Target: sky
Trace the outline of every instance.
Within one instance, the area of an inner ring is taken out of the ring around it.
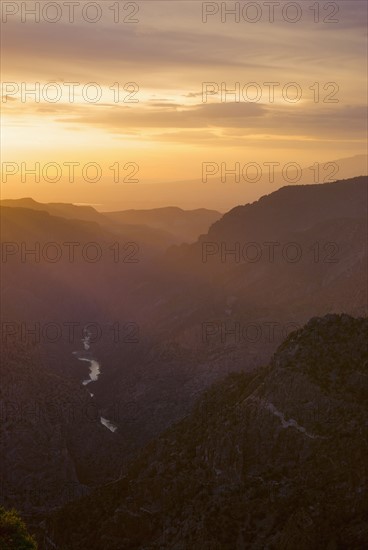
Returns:
[[[278,170],[289,163],[296,163],[302,167],[366,153],[366,41],[367,3],[359,0],[336,1],[220,2],[153,0],[132,2],[104,0],[99,2],[25,2],[2,2],[1,74],[2,80],[2,184],[2,198],[31,196],[41,201],[77,201],[118,208],[126,206],[126,200],[121,200],[121,186],[192,181],[203,184],[203,162],[228,168],[255,163],[264,168],[264,163],[278,162]],[[151,207],[153,195],[144,188],[139,207]],[[260,184],[256,192],[262,196],[264,189]],[[39,179],[28,171],[36,168]],[[176,201],[174,191],[169,201]]]

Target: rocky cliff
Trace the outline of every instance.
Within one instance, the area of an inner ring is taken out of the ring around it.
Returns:
[[[268,366],[249,374],[234,374],[212,387],[197,404],[192,413],[149,445],[131,465],[127,476],[66,507],[48,520],[47,535],[59,549],[67,550],[108,548],[112,550],[165,548],[181,550],[198,549],[313,549],[363,548],[368,542],[366,457],[367,449],[367,319],[340,314],[311,319],[303,329],[293,332],[279,348]]]

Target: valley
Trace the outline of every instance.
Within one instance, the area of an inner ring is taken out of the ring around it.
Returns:
[[[2,479],[2,504],[17,507],[39,539],[40,548],[77,549],[87,544],[92,548],[173,548],[185,541],[188,548],[208,548],[225,537],[218,548],[255,547],[273,544],[281,548],[285,537],[293,541],[292,503],[306,482],[310,490],[311,503],[293,512],[311,524],[322,521],[320,512],[313,511],[312,494],[321,495],[321,485],[311,485],[311,476],[344,476],[346,457],[338,440],[340,416],[352,426],[351,468],[359,468],[363,441],[358,433],[364,413],[358,402],[366,380],[362,332],[366,316],[367,251],[365,238],[367,195],[366,177],[326,184],[286,187],[251,204],[238,207],[211,223],[212,213],[203,212],[204,232],[193,241],[193,229],[188,229],[188,242],[168,242],[166,229],[173,224],[172,215],[193,220],[192,213],[170,211],[166,227],[152,211],[152,226],[124,225],[134,214],[106,216],[87,208],[64,205],[53,207],[32,202],[1,206],[3,229],[2,338],[4,346],[1,395],[3,472]],[[35,242],[93,242],[104,248],[111,242],[128,242],[131,237],[142,252],[139,262],[128,264],[103,258],[92,263],[79,256],[54,262],[31,255],[9,254],[9,243],[31,250]],[[332,357],[339,357],[342,345],[343,371],[332,374],[308,366],[313,354],[333,372]],[[318,454],[332,453],[336,471],[316,463]],[[329,544],[331,512],[327,512],[319,540]],[[99,525],[82,510],[90,501],[102,520]],[[336,379],[357,398],[343,402]],[[206,502],[202,515],[204,523],[193,525],[198,504]],[[225,505],[235,512],[219,520],[215,510]],[[322,329],[313,352],[307,335]],[[241,254],[246,243],[263,252],[259,255]],[[300,537],[314,546],[312,526]],[[82,514],[84,527],[74,531],[73,518]],[[241,503],[254,499],[256,518]],[[215,517],[223,532],[211,531],[208,522]],[[351,332],[352,344],[344,343],[344,325]],[[301,338],[302,348],[292,353],[294,338]],[[180,492],[184,500],[181,509],[174,505]],[[285,518],[281,520],[281,502],[285,499]],[[131,484],[136,487],[135,497],[126,489]],[[349,363],[357,355],[356,371]],[[357,541],[363,536],[355,525]],[[102,497],[104,512],[98,512]]]

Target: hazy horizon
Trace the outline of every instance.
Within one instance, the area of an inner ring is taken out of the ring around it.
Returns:
[[[127,183],[118,189],[113,187],[108,183],[101,182],[99,189],[95,189],[93,196],[103,201],[107,190],[114,194],[114,200],[109,202],[87,202],[82,199],[90,193],[90,184],[79,182],[77,189],[70,190],[61,185],[51,187],[40,184],[31,187],[26,184],[18,183],[16,192],[13,187],[2,184],[1,200],[31,198],[37,202],[46,203],[55,202],[86,206],[91,206],[101,212],[108,212],[133,209],[146,210],[161,208],[176,207],[186,210],[193,210],[202,208],[218,210],[223,213],[238,205],[250,203],[285,186],[292,185],[302,185],[327,182],[350,178],[368,174],[368,155],[357,155],[352,157],[341,159],[330,159],[320,164],[320,181],[313,181],[317,174],[308,167],[301,167],[300,175],[296,181],[292,181],[296,171],[290,174],[290,179],[285,179],[281,173],[274,170],[273,181],[270,181],[270,172],[264,173],[258,182],[253,183],[242,181],[236,182],[234,176],[226,176],[226,182],[221,182],[221,175],[213,176],[209,175],[207,182],[199,180],[152,183],[138,182],[134,184]]]

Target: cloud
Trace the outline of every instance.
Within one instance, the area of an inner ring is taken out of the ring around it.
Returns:
[[[7,95],[3,95],[1,98],[1,102],[3,103],[7,103],[8,101],[12,102],[17,101],[17,98],[15,98],[11,96]]]
[[[153,139],[164,141],[171,135],[173,139],[186,140],[189,134],[182,134],[179,130],[196,130],[189,138],[194,139],[197,131],[202,130],[211,132],[217,129],[221,131],[214,134],[219,142],[224,141],[231,136],[244,137],[251,135],[288,136],[303,136],[307,139],[363,139],[366,131],[366,105],[353,105],[313,103],[295,104],[266,104],[245,102],[184,104],[146,101],[148,102],[131,105],[123,104],[74,104],[62,103],[52,104],[12,103],[6,108],[14,121],[18,119],[26,123],[31,121],[37,113],[50,121],[72,128],[85,129],[93,127],[111,134],[120,134],[125,135],[129,132],[135,135],[143,134],[143,140],[148,134]],[[168,130],[168,132],[158,132],[157,137],[149,130]],[[205,133],[206,139],[212,140],[214,136],[210,133]],[[198,139],[202,139],[198,132]]]
[[[28,62],[33,59],[40,59],[42,63],[53,62],[68,62],[73,65],[82,62],[97,65],[103,64],[111,68],[135,66],[139,64],[149,70],[173,66],[218,66],[222,65],[244,67],[259,67],[260,62],[255,62],[252,56],[245,56],[243,50],[243,39],[231,38],[219,47],[220,36],[214,33],[160,30],[136,27],[124,27],[124,31],[115,27],[102,27],[97,30],[83,25],[58,24],[54,26],[41,23],[37,26],[10,21],[3,28],[3,45],[8,55],[19,60],[26,54]]]
[[[203,93],[202,91],[198,92],[191,92],[187,94],[183,94],[183,97],[189,98],[193,98],[200,97],[204,94]]]
[[[48,126],[69,131],[95,129],[118,138],[131,134],[135,139],[221,146],[246,146],[250,142],[260,147],[263,142],[279,144],[283,142],[313,143],[362,140],[365,134],[364,87],[360,78],[365,70],[365,41],[362,34],[366,19],[367,6],[365,2],[339,0],[339,23],[323,23],[330,10],[325,2],[320,7],[321,23],[313,23],[313,11],[305,9],[306,17],[295,25],[278,20],[273,24],[262,22],[252,25],[245,23],[222,23],[220,18],[212,18],[205,26],[201,19],[201,2],[143,2],[140,11],[141,24],[133,25],[119,25],[108,23],[93,25],[82,23],[34,24],[11,20],[2,26],[3,80],[11,80],[7,74],[31,84],[35,81],[74,81],[83,84],[90,81],[109,86],[116,82],[136,81],[140,87],[140,104],[108,104],[108,95],[104,89],[103,104],[24,104],[10,97],[3,107],[14,125],[33,125],[46,121]],[[200,104],[202,81],[225,83],[229,90],[236,83],[258,82],[264,90],[263,82],[276,81],[282,85],[291,81],[299,82],[307,100],[296,105],[256,103],[213,103],[220,95],[213,96],[208,104]],[[322,88],[325,82],[335,81],[340,85],[339,104],[312,104],[313,93],[307,91],[317,80]]]
[[[220,127],[237,127],[246,125],[251,126],[257,125],[254,119],[264,116],[265,111],[263,105],[252,103],[220,103],[218,104],[201,104],[188,107],[182,106],[165,109],[153,106],[149,109],[136,109],[132,107],[124,107],[118,106],[109,110],[86,110],[84,114],[81,110],[72,117],[57,119],[61,122],[102,126],[115,132],[120,130],[124,132],[127,128],[204,128],[213,126]]]

